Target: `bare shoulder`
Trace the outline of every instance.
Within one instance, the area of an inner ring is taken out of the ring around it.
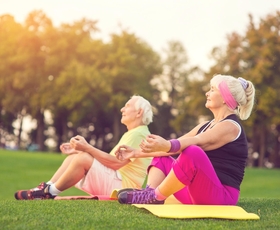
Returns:
[[[239,123],[235,121],[230,119],[228,119],[221,121],[218,125],[217,123],[217,128],[224,130],[226,132],[230,132],[234,134],[236,134],[240,132],[241,131],[241,127]]]

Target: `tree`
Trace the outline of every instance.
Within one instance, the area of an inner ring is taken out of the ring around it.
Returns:
[[[107,56],[104,69],[104,73],[108,76],[108,84],[111,88],[111,92],[107,106],[111,114],[114,114],[113,119],[113,143],[116,144],[116,142],[119,138],[121,134],[120,121],[120,114],[119,110],[129,98],[131,95],[138,94],[143,96],[149,100],[152,99],[152,94],[153,90],[150,83],[153,78],[161,72],[160,58],[145,41],[143,41],[135,35],[126,31],[121,31],[120,35],[116,34],[111,34],[111,40],[108,44],[106,51]]]
[[[259,157],[258,166],[262,168],[265,164],[265,158],[270,149],[274,149],[272,155],[276,156],[275,158],[279,159],[279,140],[280,110],[277,105],[280,103],[279,91],[280,83],[278,76],[280,75],[280,69],[279,65],[280,61],[280,13],[278,10],[274,15],[270,14],[261,20],[257,26],[254,22],[253,17],[249,14],[249,24],[245,35],[240,35],[235,32],[227,36],[228,44],[226,50],[215,48],[212,53],[217,63],[209,71],[208,76],[217,73],[229,74],[235,76],[240,76],[253,82],[256,88],[257,98],[256,104],[252,116],[248,121],[243,121],[246,128],[249,140],[253,143],[253,152],[259,152]]]
[[[198,91],[197,87],[202,88],[196,84],[196,80],[191,77],[195,75],[204,75],[197,67],[188,67],[188,59],[185,48],[183,46],[179,41],[168,41],[167,47],[164,51],[165,57],[163,61],[163,73],[153,81],[154,87],[156,87],[158,91],[157,98],[158,115],[155,122],[158,124],[158,133],[164,137],[169,139],[171,134],[181,135],[189,131],[198,120],[197,114],[193,115],[194,111],[200,111],[196,109],[190,110],[193,101],[200,97],[195,97],[198,95]]]
[[[46,59],[45,66],[48,79],[44,85],[52,90],[45,91],[43,99],[47,107],[51,112],[53,117],[55,130],[57,137],[57,150],[59,150],[59,145],[63,142],[67,142],[73,133],[69,131],[75,131],[83,119],[84,115],[89,111],[88,107],[89,101],[92,97],[90,97],[90,87],[98,80],[93,78],[92,74],[100,64],[100,60],[103,43],[98,40],[93,40],[92,37],[97,30],[96,21],[83,19],[72,24],[63,24],[59,27],[51,31],[44,37],[46,44],[44,48],[48,54]],[[98,83],[92,91],[97,90]],[[86,102],[82,101],[86,97]],[[82,107],[86,103],[87,107]],[[92,67],[87,65],[91,63]]]
[[[1,57],[0,70],[1,75],[0,78],[0,85],[1,89],[0,96],[1,120],[0,125],[1,129],[10,133],[14,133],[14,129],[12,125],[13,121],[18,118],[22,120],[24,115],[26,111],[26,102],[23,95],[26,93],[22,89],[20,77],[21,73],[23,69],[23,56],[20,56],[20,43],[24,33],[23,27],[19,24],[15,22],[13,17],[9,15],[4,15],[0,17],[0,59]],[[20,127],[17,140],[17,145],[20,146],[21,138],[21,127]]]
[[[153,76],[159,72],[158,56],[149,46],[134,35],[124,31],[119,35],[113,34],[110,42],[106,44],[98,40],[94,40],[90,36],[86,36],[77,44],[72,44],[72,49],[67,57],[71,57],[65,63],[64,68],[53,78],[52,109],[53,115],[58,137],[58,146],[62,141],[67,141],[69,137],[74,134],[81,134],[99,147],[105,150],[110,150],[124,130],[120,125],[120,109],[132,94],[140,94],[147,97],[151,97],[151,87],[149,83]],[[63,35],[64,39],[71,38],[73,33],[68,25],[68,31],[71,36]],[[65,52],[61,51],[58,55]],[[73,29],[77,29],[76,25]]]

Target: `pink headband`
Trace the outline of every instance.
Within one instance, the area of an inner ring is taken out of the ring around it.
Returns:
[[[233,110],[236,109],[237,105],[238,105],[236,101],[232,95],[225,81],[223,81],[218,85],[220,86],[218,86],[223,99],[224,99],[225,102],[228,107]]]

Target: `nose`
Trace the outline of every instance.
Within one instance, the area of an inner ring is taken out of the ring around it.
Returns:
[[[124,108],[123,106],[120,110],[122,113],[124,109]]]

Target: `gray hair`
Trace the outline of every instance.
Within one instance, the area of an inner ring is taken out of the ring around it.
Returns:
[[[143,114],[142,121],[144,125],[149,125],[153,120],[153,114],[152,107],[149,101],[144,98],[143,97],[138,95],[135,95],[130,98],[136,98],[135,105],[135,109],[141,109],[143,110]]]
[[[250,115],[255,101],[255,88],[252,82],[244,79],[242,78],[236,78],[232,76],[228,75],[224,75],[218,74],[213,77],[210,82],[211,85],[216,87],[216,89],[223,80],[227,85],[231,94],[236,101],[238,105],[236,109],[235,108],[235,113],[239,116],[241,120],[246,120]]]

